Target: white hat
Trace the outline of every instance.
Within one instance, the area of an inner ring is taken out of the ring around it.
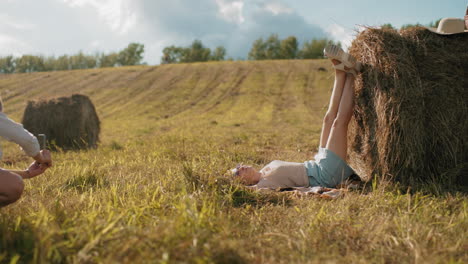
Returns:
[[[465,22],[463,19],[455,18],[445,18],[441,19],[438,25],[438,28],[426,28],[433,32],[438,34],[445,35],[449,35],[461,33],[466,33],[468,32],[465,28]]]

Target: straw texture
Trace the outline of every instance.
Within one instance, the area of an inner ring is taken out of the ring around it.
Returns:
[[[357,36],[350,49],[350,53],[363,63],[363,69],[356,81],[356,104],[354,118],[350,125],[349,140],[350,165],[355,168],[362,178],[368,180],[375,175],[388,177],[407,184],[435,179],[451,183],[466,179],[468,175],[461,175],[466,172],[468,152],[468,34],[459,34],[447,36],[437,35],[423,28],[413,28],[399,32],[389,29],[378,29],[368,28]]]

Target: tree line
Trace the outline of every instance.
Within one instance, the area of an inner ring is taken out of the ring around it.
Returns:
[[[247,56],[247,60],[268,60],[291,59],[316,59],[323,58],[323,49],[329,44],[334,44],[341,47],[341,43],[330,40],[326,38],[322,39],[314,39],[304,42],[300,48],[299,40],[294,36],[290,36],[284,39],[280,39],[277,34],[271,34],[267,39],[260,38],[254,41],[250,50]],[[226,49],[221,46],[212,51],[208,48],[204,46],[200,40],[195,40],[192,44],[186,47],[171,46],[164,48],[161,60],[161,64],[176,63],[181,63],[200,62],[225,60]],[[412,27],[420,27],[425,25],[418,24],[405,24],[399,29],[406,29]],[[441,18],[426,25],[428,27],[437,27]],[[381,28],[393,29],[397,29],[388,23],[382,25]]]
[[[295,36],[291,36],[281,40],[276,34],[272,34],[266,39],[260,38],[255,40],[248,54],[248,60],[264,60],[287,59],[314,59],[323,58],[323,49],[329,44],[333,44],[341,46],[341,44],[328,39],[313,39],[303,43],[301,48],[299,48],[299,42]]]
[[[443,19],[438,19],[429,23],[425,25],[419,23],[413,24],[405,24],[400,27],[400,30],[402,30],[414,27],[424,27],[437,28],[439,24],[439,22]],[[399,30],[391,24],[390,23],[386,23],[381,26],[381,28],[388,29]]]
[[[161,58],[161,64],[180,63],[201,62],[212,61],[220,61],[225,60],[226,53],[226,49],[221,46],[216,47],[213,51],[209,48],[205,47],[200,40],[195,40],[190,46],[186,47],[168,46],[163,49],[163,54]]]
[[[130,43],[127,47],[119,52],[89,54],[85,54],[81,51],[74,55],[63,55],[58,57],[52,56],[47,57],[27,54],[20,57],[8,56],[0,57],[0,74],[37,72],[95,68],[137,65],[142,63],[144,48],[144,44],[134,43]],[[267,39],[259,38],[253,44],[247,56],[248,60],[301,59],[309,59],[322,58],[323,54],[323,49],[327,44],[335,42],[327,39],[314,39],[310,41],[305,41],[300,49],[298,40],[293,35],[284,39],[279,39],[278,34],[272,34]],[[161,64],[178,63],[202,62],[211,61],[221,61],[226,60],[226,50],[223,46],[219,46],[212,50],[204,45],[200,40],[195,40],[192,44],[186,47],[174,46],[165,47],[161,59]]]
[[[0,73],[8,74],[9,73],[23,73],[49,71],[53,71],[79,69],[87,69],[105,67],[109,67],[135,65],[140,65],[143,58],[144,46],[145,45],[137,43],[130,43],[128,46],[119,52],[112,52],[107,54],[103,53],[98,53],[94,55],[86,54],[80,52],[74,55],[63,55],[58,57],[52,56],[48,57],[32,55],[23,55],[20,57],[8,56],[4,57],[0,57]]]
[[[340,43],[327,39],[314,39],[310,41],[305,41],[300,49],[299,42],[295,36],[291,36],[284,39],[280,39],[277,34],[272,34],[266,39],[260,38],[255,40],[247,56],[248,60],[266,60],[289,59],[312,59],[323,58],[323,49],[328,44],[342,45]],[[213,50],[204,46],[200,40],[195,40],[192,44],[186,47],[174,46],[164,47],[161,59],[161,64],[178,63],[202,62],[211,61],[221,61],[226,59],[226,49],[220,46]]]

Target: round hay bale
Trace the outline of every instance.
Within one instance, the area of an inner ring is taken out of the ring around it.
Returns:
[[[363,71],[356,80],[354,120],[350,123],[349,142],[350,163],[365,180],[375,175],[390,177],[405,184],[410,184],[432,180],[441,180],[450,184],[456,180],[448,172],[456,168],[462,168],[468,164],[468,147],[467,143],[468,127],[468,62],[468,34],[461,34],[446,36],[437,35],[423,28],[413,28],[399,32],[389,29],[375,29],[369,28],[359,34],[350,48],[350,53],[363,63]]]
[[[49,100],[35,101],[29,101],[25,110],[22,122],[24,127],[33,134],[46,134],[51,149],[74,150],[92,148],[96,148],[99,141],[100,123],[95,108],[90,99],[85,95],[75,94],[70,97],[62,97]]]

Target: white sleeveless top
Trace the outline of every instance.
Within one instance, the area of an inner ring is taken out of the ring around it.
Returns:
[[[255,186],[258,188],[265,188],[274,189],[279,188],[302,187],[309,187],[309,181],[308,177],[304,163],[288,162],[284,161],[274,160],[261,169],[260,172],[262,176],[259,182]]]

